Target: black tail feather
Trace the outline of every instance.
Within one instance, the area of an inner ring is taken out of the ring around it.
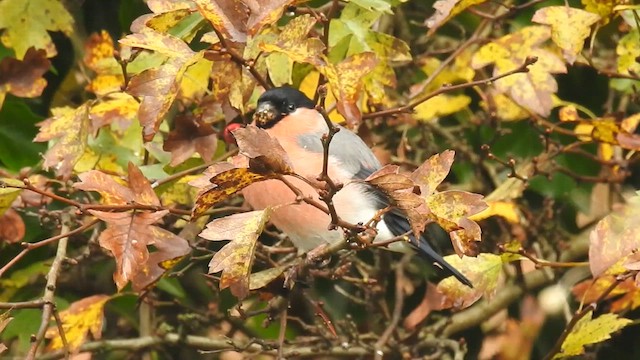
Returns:
[[[473,289],[472,283],[467,278],[444,259],[433,247],[427,238],[432,229],[428,228],[422,235],[420,239],[416,239],[412,234],[410,237],[410,243],[417,249],[419,254],[427,259],[432,263],[436,263],[442,270],[446,276],[453,276],[463,284]],[[401,212],[397,211],[390,211],[384,215],[383,220],[391,232],[397,236],[406,233],[411,230],[409,222]],[[447,236],[446,232],[442,231]]]

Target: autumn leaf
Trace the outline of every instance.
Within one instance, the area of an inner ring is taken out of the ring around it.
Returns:
[[[9,312],[5,312],[1,314],[0,315],[0,335],[4,329],[7,325],[13,318],[9,316]],[[2,343],[0,343],[0,354],[7,350],[7,346]]]
[[[486,2],[486,0],[437,0],[434,4],[435,13],[425,21],[425,25],[430,29],[428,34],[433,34],[437,28],[441,26],[455,16],[471,6],[477,5]]]
[[[587,304],[594,303],[600,300],[610,300],[610,311],[616,313],[627,312],[636,309],[640,306],[640,291],[634,278],[628,277],[621,281],[617,277],[617,275],[606,275],[606,274],[594,279],[587,279],[573,286],[572,291],[575,297],[576,301]],[[602,294],[607,293],[606,297],[601,299]]]
[[[164,271],[150,273],[150,269],[155,269],[161,261],[171,260],[183,256],[188,252],[189,248],[185,240],[168,231],[153,225],[168,214],[168,210],[153,212],[121,212],[111,213],[89,209],[90,213],[106,223],[107,227],[100,235],[98,239],[101,247],[108,249],[116,260],[116,270],[114,274],[114,281],[120,291],[129,281],[134,281],[133,285],[135,290],[140,290],[150,283],[149,278],[155,275],[161,275]],[[152,245],[159,250],[154,252],[155,256],[151,256],[148,247]]]
[[[473,215],[468,218],[474,221],[478,221],[494,216],[499,216],[503,218],[508,222],[514,224],[518,224],[522,222],[524,218],[523,215],[518,207],[514,202],[508,201],[487,201],[488,208]]]
[[[622,37],[618,43],[616,50],[617,56],[618,54],[617,64],[618,71],[622,74],[629,74],[631,73],[640,74],[640,64],[637,60],[640,55],[640,30],[634,29]]]
[[[213,187],[199,194],[193,209],[191,217],[196,218],[203,214],[206,210],[227,199],[251,184],[260,181],[277,178],[279,175],[272,173],[259,174],[246,168],[234,168],[216,175],[210,179]]]
[[[113,40],[107,31],[104,30],[99,33],[92,34],[87,40],[84,45],[85,54],[83,60],[89,69],[96,73],[96,75],[87,86],[87,90],[91,91],[98,95],[104,95],[113,92],[117,92],[121,90],[124,85],[124,78],[121,67],[118,63],[114,56],[115,52]]]
[[[584,10],[563,6],[547,6],[536,11],[531,21],[551,26],[551,38],[554,43],[562,49],[564,58],[569,64],[573,64],[584,45],[584,41],[589,35],[591,31],[591,26],[599,20],[600,16]]]
[[[453,307],[458,309],[467,307],[474,303],[484,295],[489,300],[497,290],[502,274],[502,261],[501,256],[487,253],[482,253],[475,257],[460,257],[456,255],[445,256],[444,259],[461,272],[474,284],[473,288],[466,286],[458,281],[453,277],[449,277],[439,282],[437,288],[444,296],[435,310],[440,310]]]
[[[266,1],[245,1],[249,7],[250,13],[249,17],[247,20],[247,30],[250,35],[255,35],[265,26],[276,23],[281,17],[285,9],[290,5],[296,2],[295,0],[270,0]]]
[[[54,167],[56,172],[63,177],[68,177],[71,175],[74,165],[83,154],[87,146],[88,137],[90,128],[89,113],[89,101],[75,109],[68,107],[51,109],[54,116],[36,125],[40,127],[39,133],[33,141],[40,142],[44,142],[56,139],[54,145],[47,150],[44,156],[44,167],[49,168]]]
[[[559,359],[584,354],[584,346],[597,343],[607,340],[611,338],[611,334],[624,328],[633,322],[628,319],[619,317],[615,314],[605,313],[593,319],[593,311],[590,311],[577,322],[562,344],[561,349],[552,359]]]
[[[481,195],[462,191],[454,191],[436,192],[436,188],[445,178],[449,172],[454,159],[455,152],[447,150],[430,158],[412,173],[411,177],[420,188],[421,195],[424,199],[430,215],[430,220],[438,222],[440,226],[450,233],[456,252],[460,255],[464,254],[472,256],[477,254],[474,242],[481,239],[481,227],[475,222],[468,218],[473,215],[481,212],[488,207]]]
[[[272,137],[264,130],[253,125],[249,125],[243,128],[236,128],[232,133],[237,143],[240,153],[250,159],[255,160],[250,162],[250,169],[258,173],[273,172],[281,174],[289,174],[293,173],[293,166],[288,155],[278,141]]]
[[[15,179],[7,178],[0,178],[0,215],[4,214],[7,210],[11,208],[12,204],[17,197],[21,194],[22,190],[23,189],[19,188],[24,186],[23,182]],[[6,185],[14,186],[12,187],[7,187]]]
[[[117,129],[123,130],[127,129],[136,118],[140,104],[131,96],[125,93],[117,92],[104,97],[97,103],[91,107],[89,114],[91,121],[91,126],[92,132],[95,137],[100,129],[111,124],[117,125]]]
[[[493,75],[499,75],[518,68],[523,65],[528,57],[534,56],[538,59],[536,63],[528,67],[529,71],[525,73],[517,73],[495,81],[495,89],[500,92],[506,94],[519,105],[542,116],[548,116],[553,106],[552,96],[557,90],[557,84],[551,73],[563,73],[567,71],[563,62],[553,53],[539,46],[551,37],[551,32],[548,27],[540,26],[528,26],[508,35],[502,37],[483,46],[474,54],[471,64],[474,69],[482,68],[492,63],[495,64]]]
[[[0,62],[0,109],[7,93],[20,97],[32,98],[40,96],[48,82],[41,76],[49,70],[51,64],[43,50],[37,50],[31,48],[25,53],[23,61],[9,57],[4,57]]]
[[[211,125],[203,122],[201,118],[196,118],[193,114],[187,113],[176,117],[175,122],[175,127],[169,134],[163,145],[164,150],[171,152],[171,158],[170,166],[176,166],[181,163],[190,158],[195,152],[199,153],[204,161],[210,161],[216,150],[217,146],[217,135]]]
[[[102,332],[104,317],[104,306],[112,297],[105,295],[93,295],[74,302],[70,306],[69,308],[59,313],[65,337],[69,347],[69,351],[73,354],[77,353],[81,345],[90,338],[94,340],[100,340],[102,336]],[[48,347],[51,350],[59,350],[65,348],[57,326],[53,326],[47,330],[46,335],[51,341]]]
[[[373,70],[378,61],[374,53],[368,52],[353,55],[343,60],[336,65],[329,63],[319,68],[319,71],[326,77],[337,100],[337,107],[338,111],[346,120],[348,125],[352,128],[357,128],[361,120],[361,113],[356,103],[360,95],[360,90],[363,85],[363,77]]]
[[[262,232],[272,212],[271,207],[262,210],[236,214],[214,220],[207,224],[207,228],[200,233],[201,237],[214,241],[232,240],[215,254],[209,265],[209,273],[223,271],[220,283],[220,289],[229,287],[233,295],[243,300],[248,294],[250,287],[249,279],[258,237]]]
[[[32,47],[45,50],[48,58],[56,55],[57,51],[48,31],[60,31],[68,35],[72,34],[74,22],[72,17],[59,0],[32,0],[28,1],[18,0],[3,0],[0,4],[0,29],[5,29],[0,39],[5,46],[14,49],[17,59],[23,59],[28,49]]]
[[[142,102],[139,109],[138,114],[143,130],[144,141],[151,141],[155,135],[162,121],[169,110],[179,92],[182,80],[187,68],[203,57],[203,52],[194,53],[182,39],[166,34],[161,34],[149,29],[144,29],[143,31],[127,36],[119,41],[123,45],[150,50],[170,58],[159,67],[146,70],[132,78],[127,88],[127,92],[134,96],[142,97]]]
[[[129,162],[128,167],[129,178],[126,185],[123,184],[114,177],[98,170],[93,170],[79,175],[81,182],[73,184],[75,188],[86,191],[95,191],[101,194],[103,203],[114,205],[123,205],[133,203],[143,205],[160,206],[160,202],[149,182],[144,176],[138,167]]]
[[[581,0],[582,4],[584,5],[586,10],[592,13],[600,15],[603,24],[607,24],[611,15],[613,14],[616,5],[624,3],[624,0]]]
[[[15,243],[19,242],[24,238],[26,230],[24,222],[21,217],[14,209],[9,209],[3,213],[0,210],[0,242]]]
[[[622,265],[640,248],[640,239],[637,235],[640,224],[640,193],[627,200],[629,201],[617,211],[613,212],[598,222],[595,228],[590,234],[589,259],[590,270],[595,278],[605,273],[612,275],[618,274],[627,271]]]
[[[157,13],[163,13],[176,10],[186,9],[195,10],[195,3],[191,0],[147,0],[147,5],[152,12]]]
[[[313,37],[307,39],[307,35],[317,21],[311,15],[303,15],[293,19],[285,26],[282,29],[275,41],[263,42],[260,43],[260,48],[266,52],[273,53],[267,57],[267,66],[271,78],[277,78],[276,85],[291,84],[291,78],[294,62],[322,65],[321,57],[324,45],[320,39]]]
[[[446,150],[441,153],[433,155],[422,164],[411,174],[411,178],[420,186],[421,195],[427,197],[433,194],[437,188],[447,176],[454,161],[455,151],[450,150]]]

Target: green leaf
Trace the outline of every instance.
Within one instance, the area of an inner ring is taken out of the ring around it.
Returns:
[[[16,172],[25,167],[35,165],[40,159],[40,154],[46,150],[46,145],[32,142],[32,140],[38,132],[35,124],[43,119],[36,115],[21,101],[7,99],[0,111],[0,162],[8,169]]]

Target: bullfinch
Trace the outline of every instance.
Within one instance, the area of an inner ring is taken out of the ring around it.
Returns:
[[[328,127],[321,113],[316,110],[314,102],[301,92],[291,87],[278,87],[266,91],[259,98],[253,119],[255,125],[265,130],[280,143],[288,155],[296,173],[313,181],[317,179],[323,167],[323,153],[322,136],[328,133]],[[380,168],[381,165],[369,147],[354,133],[336,124],[340,129],[329,143],[328,175],[333,181],[344,185],[332,198],[338,216],[345,221],[355,224],[368,222],[380,210],[390,205],[389,199],[376,188],[361,181]],[[343,232],[329,229],[330,215],[308,204],[295,202],[296,196],[287,185],[278,180],[266,180],[251,185],[243,190],[244,197],[253,208],[258,209],[280,205],[271,216],[271,222],[288,236],[299,250],[306,252],[323,244],[343,241]],[[411,229],[409,222],[398,209],[386,213],[377,225],[377,234],[373,242],[384,241],[406,233]],[[445,276],[453,276],[465,285],[472,287],[471,282],[437,253],[424,235],[419,240],[410,235],[410,243],[418,249],[418,253],[439,266]],[[287,179],[307,196],[318,199],[318,191],[304,181],[291,177]]]

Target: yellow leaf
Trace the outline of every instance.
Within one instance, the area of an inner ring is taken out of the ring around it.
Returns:
[[[315,96],[319,79],[320,73],[316,71],[311,71],[303,80],[300,85],[299,90],[309,97],[312,100]],[[335,107],[336,101],[332,90],[330,84],[325,101],[325,106],[327,110],[332,109],[329,113],[329,117],[333,122],[340,123],[344,123],[345,121],[344,117],[338,113]]]
[[[585,10],[601,16],[602,18],[602,23],[605,24],[609,22],[609,18],[613,13],[615,6],[624,2],[624,0],[581,0],[582,4],[585,6]]]
[[[521,223],[522,215],[517,206],[517,205],[512,202],[504,201],[486,201],[489,207],[481,212],[476,214],[469,217],[470,220],[479,221],[488,218],[492,216],[500,216],[509,222],[515,224]]]
[[[104,305],[111,298],[106,295],[94,295],[72,303],[70,307],[59,314],[62,322],[62,327],[71,353],[75,353],[87,339],[89,334],[94,340],[99,340],[102,335]],[[55,350],[62,349],[64,346],[56,325],[47,330],[46,337],[52,339],[48,349]]]
[[[17,188],[11,188],[3,186],[2,183],[14,186],[25,186],[22,182],[15,179],[7,178],[0,178],[0,215],[4,214],[5,211],[10,208],[12,203],[18,196],[22,190]]]
[[[73,19],[59,0],[2,0],[0,4],[0,29],[6,29],[1,36],[2,43],[7,47],[13,48],[18,59],[22,59],[29,48],[44,49],[49,57],[55,56],[57,52],[48,31],[60,31],[70,36],[73,31]]]
[[[530,113],[517,104],[506,95],[499,93],[495,93],[495,91],[491,91],[490,94],[491,97],[489,103],[482,101],[481,104],[482,108],[486,111],[491,111],[490,103],[494,106],[497,118],[503,121],[517,121],[529,118]]]
[[[87,143],[89,132],[89,102],[88,102],[75,109],[68,107],[51,109],[54,116],[38,124],[40,130],[34,141],[42,142],[56,139],[55,144],[47,150],[44,156],[44,162],[43,166],[46,168],[54,167],[57,173],[65,177],[70,175],[75,164],[84,153]]]
[[[461,258],[456,255],[445,256],[444,259],[461,272],[473,283],[474,287],[470,288],[462,284],[453,277],[449,277],[438,283],[437,290],[446,296],[443,302],[442,308],[447,308],[451,307],[460,308],[468,307],[475,302],[480,299],[483,295],[489,298],[495,293],[502,273],[502,258],[498,255],[487,253],[482,253],[475,257],[469,257],[465,256]]]
[[[536,56],[539,60],[529,68],[529,72],[514,74],[495,81],[496,90],[507,95],[519,105],[543,116],[548,116],[554,104],[552,95],[557,91],[557,84],[551,73],[566,73],[566,68],[563,62],[553,53],[539,46],[550,37],[550,29],[543,26],[529,26],[512,33],[483,46],[475,53],[472,59],[472,67],[477,69],[495,63],[494,75],[502,74],[520,67],[529,56]]]
[[[638,29],[634,29],[621,38],[616,48],[616,52],[618,56],[618,71],[623,74],[629,74],[632,72],[637,74],[640,73],[640,63],[636,60],[640,55],[640,32]]]
[[[125,93],[114,93],[109,96],[102,98],[98,103],[91,107],[90,114],[93,132],[95,133],[101,128],[110,124],[117,124],[116,130],[124,130],[130,127],[133,122],[136,118],[140,103],[131,96]]]
[[[549,25],[551,26],[551,37],[553,42],[562,49],[564,58],[569,64],[573,64],[583,47],[585,38],[589,36],[591,30],[591,26],[599,20],[600,16],[590,12],[564,6],[547,6],[536,11],[532,19],[533,22]]]
[[[452,114],[465,109],[470,104],[471,100],[467,95],[454,95],[440,94],[422,103],[415,108],[416,114],[415,113],[417,119],[425,121],[430,121],[435,120],[440,117]]]
[[[112,153],[99,153],[88,147],[82,155],[74,165],[74,173],[83,173],[94,169],[103,171],[114,174],[124,174],[124,170],[118,163],[118,159],[116,155]]]
[[[232,240],[214,255],[209,265],[209,273],[223,271],[220,283],[221,290],[229,286],[234,295],[241,299],[247,296],[250,288],[249,279],[258,237],[262,232],[272,212],[271,207],[262,210],[236,214],[214,220],[210,222],[200,236],[209,240],[215,241]]]
[[[594,319],[592,310],[589,313],[579,320],[564,341],[560,352],[555,355],[553,359],[559,359],[572,356],[577,356],[584,353],[584,346],[587,345],[601,342],[611,338],[611,334],[623,328],[632,323],[629,319],[619,317],[616,314],[606,313]]]
[[[188,67],[183,76],[180,86],[180,94],[182,99],[186,99],[192,101],[199,99],[205,94],[207,90],[213,62],[206,59],[202,58],[197,60],[194,64]]]

